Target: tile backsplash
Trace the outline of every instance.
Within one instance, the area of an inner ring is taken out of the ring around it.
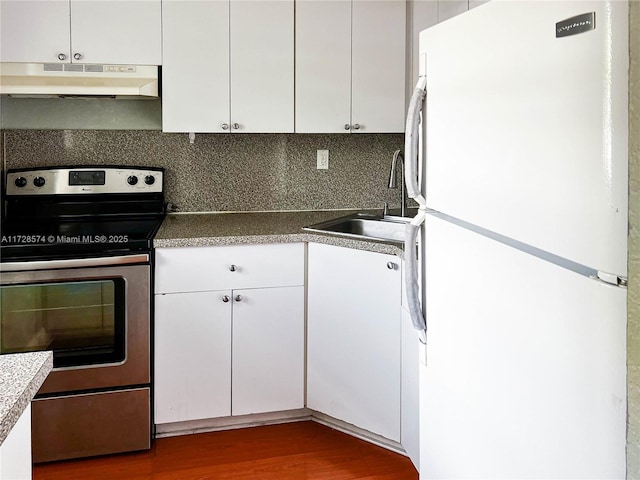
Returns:
[[[191,145],[187,134],[172,134],[153,131],[37,130],[5,130],[2,136],[3,168],[50,166],[107,165],[135,165],[164,167],[166,172],[165,184],[166,198],[182,212],[310,210],[322,209],[381,208],[386,201],[391,207],[399,207],[400,191],[388,188],[389,170],[394,150],[403,148],[404,135],[397,134],[198,134]],[[316,153],[318,149],[329,150],[329,170],[316,170]]]

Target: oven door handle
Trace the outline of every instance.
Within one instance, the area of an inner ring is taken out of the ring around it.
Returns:
[[[0,263],[0,272],[31,271],[70,268],[116,266],[125,265],[149,263],[149,254],[137,254],[135,255],[129,255],[109,257],[98,257],[82,259],[69,259],[61,260],[39,261],[12,262]]]

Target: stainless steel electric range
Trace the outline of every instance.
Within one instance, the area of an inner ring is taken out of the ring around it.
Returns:
[[[53,350],[54,369],[39,391],[32,405],[32,442],[34,463],[146,449],[151,445],[151,386],[150,382],[153,238],[164,218],[163,169],[147,167],[84,166],[8,170],[5,177],[2,227],[0,231],[0,353]]]

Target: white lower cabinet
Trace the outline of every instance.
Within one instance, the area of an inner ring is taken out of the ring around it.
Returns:
[[[299,409],[305,407],[305,379],[306,383],[306,407],[396,442],[412,440],[412,435],[401,437],[402,332],[401,315],[401,262],[396,256],[321,244],[309,243],[308,248],[307,292],[304,285],[305,244],[291,244],[215,247],[166,248],[156,249],[155,315],[155,424],[161,424]],[[305,292],[307,323],[305,332]],[[416,418],[406,418],[411,424]]]
[[[30,480],[32,476],[31,424],[31,404],[29,404],[23,412],[14,426],[0,446],[0,480]]]
[[[304,286],[274,288],[233,291],[232,370],[232,415],[240,415],[304,408]]]
[[[155,423],[160,424],[304,408],[304,244],[282,244],[223,247],[164,248],[156,250],[155,337]],[[217,272],[230,272],[227,289],[210,289],[225,276]],[[268,268],[276,268],[272,277],[267,276]],[[204,291],[191,291],[201,286],[210,287]]]
[[[206,291],[155,295],[155,423],[160,424],[199,419],[227,416],[231,414],[231,305],[222,301],[225,295],[230,299],[231,291]]]
[[[310,408],[400,443],[401,417],[401,276],[400,262],[395,256],[312,243],[308,249],[308,284],[307,405]]]

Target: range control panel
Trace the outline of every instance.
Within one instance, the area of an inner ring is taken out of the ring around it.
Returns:
[[[8,171],[6,181],[6,195],[38,195],[93,194],[113,193],[117,194],[144,193],[163,193],[163,169],[148,167],[55,167],[39,169],[17,169]]]

